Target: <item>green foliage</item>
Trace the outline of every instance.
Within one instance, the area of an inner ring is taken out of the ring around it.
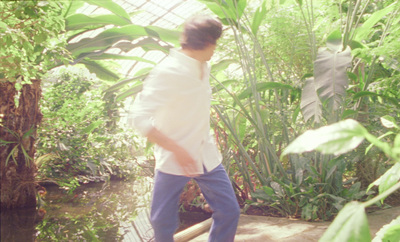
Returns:
[[[239,1],[233,0],[224,1],[220,0],[200,0],[198,1],[203,3],[221,19],[224,23],[225,24],[229,24],[230,21],[234,21],[239,20],[242,16],[247,5],[247,1],[245,0],[237,0]],[[259,21],[257,20],[253,22],[257,23]],[[257,19],[259,18],[258,16]]]
[[[353,202],[347,204],[341,211],[338,216],[320,239],[319,241],[355,241],[371,241],[367,217],[365,213],[364,206],[357,202]]]
[[[355,202],[348,203],[340,212],[323,236],[320,241],[370,241],[370,234],[365,212],[365,208],[379,201],[383,202],[387,196],[400,188],[400,156],[398,139],[400,132],[397,124],[390,122],[391,118],[386,117],[383,122],[385,126],[396,128],[397,135],[395,137],[392,144],[383,142],[371,134],[360,124],[356,121],[350,119],[339,122],[313,131],[309,131],[299,137],[285,149],[282,155],[293,153],[300,153],[312,150],[317,150],[329,154],[335,153],[339,154],[347,152],[353,148],[357,147],[363,139],[366,139],[374,145],[380,148],[383,152],[394,160],[395,164],[370,186],[379,185],[379,195],[363,203]],[[392,233],[398,229],[397,223],[393,222],[389,229],[385,228],[386,231],[385,236],[392,238],[397,238]],[[304,144],[305,138],[318,141]],[[331,130],[335,130],[334,134]]]
[[[299,143],[314,150],[310,144],[333,153],[325,154],[313,152],[301,155],[292,155],[279,159],[282,150],[304,130],[339,121],[349,117],[365,120],[363,124],[370,122],[368,129],[383,135],[382,127],[378,123],[379,117],[388,114],[393,117],[398,117],[398,89],[397,52],[389,50],[396,45],[385,33],[398,36],[398,10],[388,6],[390,2],[379,4],[362,1],[334,3],[330,1],[283,1],[279,3],[267,1],[201,1],[221,19],[228,29],[220,41],[221,51],[227,53],[226,65],[217,63],[212,71],[215,83],[214,95],[217,99],[214,106],[216,117],[213,122],[218,141],[223,149],[224,161],[233,176],[233,182],[237,191],[247,203],[273,207],[286,216],[301,216],[307,220],[332,218],[348,201],[363,199],[366,194],[361,188],[367,186],[362,182],[355,182],[356,178],[344,179],[355,174],[354,167],[365,158],[365,146],[356,147],[364,140],[364,134],[369,134],[366,129],[355,124],[347,129],[338,128],[324,128],[330,136],[318,136],[316,140],[306,136]],[[389,54],[381,58],[389,61],[378,65],[376,48],[378,43],[382,46],[380,54]],[[374,15],[375,11],[386,8],[387,17]],[[374,28],[363,28],[363,24],[369,25],[373,22],[367,20],[371,14],[374,19]],[[368,38],[357,38],[358,31],[365,32],[369,29]],[[380,148],[389,153],[390,147],[381,143]],[[378,158],[383,154],[374,150],[371,154]],[[346,140],[349,134],[353,136],[349,144],[340,139]],[[373,43],[369,44],[371,35],[376,37]],[[337,138],[338,142],[329,140],[331,136]],[[301,110],[305,120],[301,120]],[[315,122],[309,122],[313,117]],[[381,139],[391,136],[388,134]],[[232,59],[239,62],[228,61]]]
[[[120,80],[120,73],[110,65],[110,60],[125,59],[131,59],[151,63],[152,62],[143,58],[135,57],[125,57],[118,55],[106,53],[110,48],[119,49],[123,52],[128,52],[135,48],[142,47],[145,51],[157,49],[165,52],[171,47],[179,44],[179,32],[174,30],[168,30],[155,26],[142,26],[131,23],[130,15],[136,13],[127,13],[124,8],[111,0],[103,1],[96,1],[86,0],[87,3],[93,5],[109,10],[113,14],[95,15],[87,15],[75,12],[81,5],[83,1],[68,1],[63,3],[65,8],[64,13],[69,44],[67,48],[71,53],[73,60],[73,64],[80,63],[84,64],[91,72],[96,74],[101,79],[114,82]],[[100,33],[93,37],[86,34],[95,30]],[[133,44],[134,39],[138,42]],[[79,41],[73,41],[79,38]]]
[[[322,106],[330,113],[341,109],[345,99],[346,89],[348,85],[347,68],[349,68],[351,64],[351,53],[350,48],[346,48],[343,52],[336,49],[324,48],[320,48],[318,52],[317,57],[314,63],[314,78],[307,79],[307,81],[302,92],[301,107],[306,121],[313,116],[315,123],[320,123],[323,116],[327,118],[330,122],[338,120],[338,117],[331,118],[330,115],[323,115]],[[333,46],[340,49],[341,44]]]
[[[240,60],[241,73],[234,76],[227,74],[215,73],[218,83],[219,104],[214,107],[218,116],[216,131],[222,145],[230,147],[225,152],[226,163],[230,163],[230,172],[242,174],[242,179],[234,180],[239,193],[243,194],[243,200],[250,204],[264,204],[276,209],[283,215],[297,217],[302,216],[305,220],[329,219],[348,201],[361,198],[365,193],[361,192],[359,183],[343,185],[342,176],[346,167],[346,160],[326,156],[323,161],[312,155],[304,157],[293,156],[280,162],[279,155],[282,150],[305,124],[298,118],[300,108],[298,81],[305,70],[309,70],[310,59],[304,57],[304,52],[301,48],[306,45],[306,39],[300,38],[298,42],[290,41],[295,36],[305,36],[307,32],[298,33],[301,29],[301,15],[293,11],[287,11],[289,7],[280,9],[275,5],[263,6],[254,6],[258,14],[252,15],[252,7],[244,10],[242,15],[233,20],[225,16],[233,33],[231,41],[236,43],[236,58]],[[332,107],[337,98],[331,95],[330,90],[335,89],[335,83],[328,78],[328,71],[324,71],[324,97],[327,104],[332,99]],[[345,51],[347,61],[340,67],[332,67],[330,60],[334,60],[337,54],[332,52],[332,56],[324,65],[324,70],[343,71],[350,61],[349,51]],[[268,24],[253,28],[261,11],[271,12],[271,16],[264,20]],[[228,13],[224,10],[227,6],[222,6],[220,10],[210,9],[221,18]],[[341,76],[339,83],[345,81]],[[283,21],[286,28],[281,28]],[[342,88],[339,95],[344,95]]]
[[[345,171],[346,167],[346,162],[343,157],[331,160],[325,166],[321,172],[312,164],[313,155],[307,154],[302,156],[290,155],[293,169],[287,171],[293,179],[284,179],[274,176],[269,186],[263,186],[262,189],[257,189],[251,193],[252,197],[262,201],[278,211],[283,215],[293,217],[300,217],[305,220],[318,220],[316,219],[328,220],[332,218],[347,202],[361,199],[366,193],[360,189],[360,183],[352,180],[342,182],[342,175]],[[255,203],[248,200],[250,205]]]
[[[63,8],[55,1],[1,1],[0,7],[0,80],[14,81],[18,81],[18,85],[30,82],[31,79],[39,79],[48,70],[55,66],[55,63],[63,62],[67,64],[67,60],[68,55],[65,49],[66,42],[66,38],[61,34],[65,29],[64,19],[61,13]]]
[[[361,126],[357,121],[349,119],[345,121],[340,122],[335,125],[322,127],[316,130],[310,130],[306,132],[300,136],[288,146],[286,148],[282,155],[285,155],[289,153],[295,153],[306,152],[314,150],[317,150],[327,154],[332,154],[339,155],[347,152],[352,150],[358,146],[364,139],[366,133],[367,133],[366,129]]]
[[[28,168],[33,160],[32,157],[29,156],[25,149],[23,145],[23,143],[31,134],[34,130],[33,127],[26,132],[26,133],[22,135],[22,137],[18,135],[19,134],[5,127],[0,124],[7,132],[11,133],[17,141],[7,141],[0,139],[0,146],[5,146],[9,144],[17,144],[8,155],[5,161],[5,166],[7,166],[10,159],[11,157],[16,166],[18,164],[16,160],[16,154],[19,147],[22,151],[25,159],[25,163]]]
[[[377,242],[382,241],[386,242],[395,241],[399,241],[400,239],[400,216],[399,216],[388,224],[383,226],[376,234],[376,236],[373,240],[373,242]]]
[[[90,181],[97,177],[102,180],[106,177],[127,178],[135,175],[134,159],[128,151],[132,148],[130,144],[133,137],[116,126],[118,113],[114,113],[120,106],[102,99],[102,87],[95,85],[95,79],[81,68],[58,69],[58,73],[51,75],[49,78],[52,83],[46,89],[42,103],[42,110],[44,117],[40,132],[40,139],[38,145],[38,159],[39,171],[42,177],[60,180],[66,186],[73,181],[72,177],[79,176],[81,182]]]
[[[251,29],[255,36],[257,33],[263,19],[267,13],[266,4],[266,0],[260,5],[262,6],[258,7],[254,15],[253,21],[251,27]]]
[[[132,77],[124,78],[120,78],[119,66],[112,61],[116,60],[131,60],[149,63],[155,65],[153,61],[137,56],[128,56],[121,54],[113,54],[106,52],[111,49],[118,49],[122,52],[126,53],[136,48],[141,48],[145,51],[157,50],[167,53],[170,48],[179,45],[179,31],[166,29],[156,26],[142,26],[131,23],[130,16],[140,11],[127,13],[124,8],[111,0],[103,1],[70,1],[64,2],[64,15],[66,18],[66,27],[69,45],[67,47],[72,54],[73,64],[82,63],[91,73],[95,73],[98,78],[115,84],[107,90],[106,96],[110,96],[117,95],[115,101],[119,102],[137,93],[141,90],[142,81],[146,76],[149,71],[147,67],[137,73]],[[106,9],[113,14],[95,15],[88,15],[75,12],[82,6],[83,2],[102,8]],[[88,34],[94,31],[100,32],[95,37]]]

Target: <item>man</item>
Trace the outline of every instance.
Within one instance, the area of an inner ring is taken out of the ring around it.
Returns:
[[[217,149],[214,139],[210,134],[210,112],[211,90],[209,82],[210,67],[206,64],[211,58],[214,52],[217,40],[221,36],[222,26],[219,20],[206,16],[196,16],[189,19],[184,25],[184,29],[181,40],[181,49],[172,49],[168,57],[155,67],[145,82],[142,92],[136,97],[131,113],[134,126],[155,145],[156,171],[150,219],[155,233],[155,240],[164,242],[173,241],[173,235],[179,224],[178,209],[179,197],[186,183],[192,178],[197,182],[213,212],[213,223],[210,230],[209,241],[233,241],[235,235],[240,212],[238,204],[228,176],[221,163],[221,156]]]

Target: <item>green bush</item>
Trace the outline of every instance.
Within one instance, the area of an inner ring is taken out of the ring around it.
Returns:
[[[102,86],[96,83],[95,76],[89,74],[87,69],[76,68],[64,68],[54,72],[49,77],[50,84],[45,88],[41,105],[43,116],[43,122],[39,131],[38,154],[37,161],[39,168],[39,174],[42,178],[55,180],[66,186],[77,186],[75,181],[84,182],[114,178],[128,178],[134,176],[137,169],[135,159],[130,152],[134,139],[133,135],[117,125],[119,117],[118,110],[119,106],[110,100],[104,100],[102,93]]]
[[[367,152],[373,146],[375,146],[383,151],[392,161],[392,166],[379,178],[368,186],[368,190],[375,186],[378,186],[379,195],[364,202],[353,201],[348,203],[342,208],[337,216],[319,241],[371,241],[371,238],[365,208],[378,203],[383,203],[386,197],[393,193],[400,188],[400,131],[396,118],[388,115],[381,118],[382,125],[389,130],[386,135],[391,135],[390,142],[381,141],[382,137],[377,137],[369,133],[366,128],[356,121],[351,119],[344,120],[337,123],[314,130],[309,130],[294,140],[282,153],[282,157],[288,154],[308,152],[314,150],[318,151],[324,154],[333,154],[340,155],[349,152],[361,144],[365,139],[372,144],[367,148]],[[399,222],[400,216],[387,225],[382,227],[373,241],[398,241],[399,227]],[[310,140],[314,142],[305,142]]]

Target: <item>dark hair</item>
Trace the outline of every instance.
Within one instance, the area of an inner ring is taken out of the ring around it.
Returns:
[[[205,48],[210,44],[216,44],[216,42],[220,37],[222,33],[222,26],[221,22],[217,19],[206,15],[197,15],[190,18],[186,21],[184,25],[184,29],[181,38],[181,45],[183,49],[201,50]]]

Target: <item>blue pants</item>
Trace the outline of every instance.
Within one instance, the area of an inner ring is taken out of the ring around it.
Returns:
[[[197,177],[193,178],[198,184],[206,200],[213,211],[212,217],[213,221],[210,231],[209,241],[222,242],[230,242],[234,240],[240,213],[240,209],[231,184],[224,167],[221,164],[211,171]],[[157,170],[155,177],[155,184],[153,194],[153,198],[151,206],[151,214],[150,219],[154,230],[156,242],[172,242],[174,233],[178,227],[179,223],[179,218],[178,214],[179,206],[179,198],[186,184],[191,178],[189,177],[173,175],[164,173]]]

